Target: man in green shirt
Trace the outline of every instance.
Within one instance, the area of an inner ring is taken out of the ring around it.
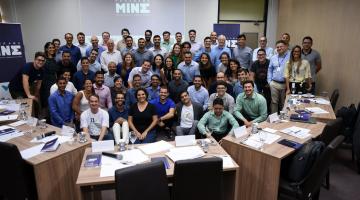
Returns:
[[[224,110],[224,103],[222,99],[220,98],[216,98],[213,102],[213,109],[212,111],[208,111],[200,120],[197,126],[201,134],[210,134],[218,141],[220,140],[235,128],[239,127],[239,125],[235,118],[229,112]],[[231,130],[228,129],[230,123],[231,127]]]
[[[236,103],[234,111],[234,115],[239,119],[248,127],[252,125],[252,123],[257,122],[262,122],[266,120],[267,116],[267,108],[266,99],[260,94],[256,92],[254,92],[254,82],[250,80],[248,80],[243,82],[243,84],[244,92],[240,93],[237,97],[236,99]]]

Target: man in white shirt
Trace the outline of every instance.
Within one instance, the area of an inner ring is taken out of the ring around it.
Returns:
[[[199,51],[202,46],[203,45],[199,42],[194,41],[196,40],[196,30],[192,29],[188,32],[189,34],[189,39],[191,44],[191,48],[190,51],[195,55],[197,51]]]
[[[107,44],[110,38],[110,33],[105,31],[105,32],[102,33],[102,42],[101,47],[102,45],[105,49],[109,48],[107,46]]]
[[[101,53],[100,61],[100,65],[101,63],[103,69],[107,72],[108,71],[107,67],[110,62],[111,61],[115,62],[117,66],[117,64],[122,63],[122,57],[120,52],[114,48],[114,41],[111,39],[109,39],[107,43],[107,50]]]
[[[144,61],[141,67],[137,67],[133,68],[129,75],[128,82],[129,88],[131,88],[133,87],[132,83],[133,81],[133,77],[135,74],[139,74],[141,77],[141,86],[145,87],[145,88],[149,86],[151,82],[151,77],[153,73],[152,73],[150,69],[151,67],[151,62],[148,60],[144,60]]]
[[[71,93],[75,96],[76,95],[78,91],[77,90],[73,84],[73,83],[69,81],[71,77],[71,73],[69,69],[65,69],[64,68],[63,73],[64,74],[60,75],[66,79],[66,85],[65,90],[70,92]],[[58,87],[56,83],[52,85],[50,89],[50,94],[52,94],[58,90]]]
[[[273,48],[267,46],[267,38],[264,36],[260,38],[259,43],[259,47],[255,49],[254,50],[252,54],[252,60],[254,63],[257,59],[257,53],[259,49],[265,49],[266,53],[266,58],[269,59],[271,58],[274,53],[274,52]]]
[[[81,52],[81,56],[84,57],[86,56],[86,49],[90,47],[90,44],[86,43],[85,40],[85,34],[83,32],[79,32],[77,35],[78,44],[74,45],[78,47],[79,47]]]
[[[83,132],[90,135],[91,138],[100,141],[109,139],[113,139],[111,134],[107,134],[107,130],[109,127],[109,117],[108,112],[100,108],[99,107],[99,96],[95,94],[92,94],[89,98],[89,100],[90,108],[86,110],[82,113],[80,118],[81,122],[80,126]]]

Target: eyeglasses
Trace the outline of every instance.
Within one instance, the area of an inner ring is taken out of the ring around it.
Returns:
[[[43,59],[35,59],[40,62],[45,62],[45,60]]]

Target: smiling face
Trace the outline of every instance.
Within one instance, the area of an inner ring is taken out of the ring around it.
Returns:
[[[82,70],[84,71],[88,71],[89,69],[89,60],[87,59],[83,59],[81,62]]]
[[[166,100],[169,95],[168,89],[166,88],[160,88],[160,90],[159,94],[160,100],[164,101],[165,100]]]
[[[217,116],[221,116],[223,112],[224,108],[224,106],[219,104],[214,104],[216,105],[213,105],[214,114]]]
[[[85,36],[81,34],[79,34],[78,36],[77,34],[77,39],[79,44],[84,44],[85,42]]]
[[[295,60],[299,60],[301,57],[301,48],[297,47],[295,47],[292,52],[293,59]]]
[[[211,48],[211,39],[208,38],[204,40],[204,47],[207,48]]]
[[[90,108],[94,111],[96,111],[99,107],[99,99],[95,96],[90,96],[89,100]]]
[[[176,69],[178,70],[174,70],[173,75],[173,79],[176,80],[180,80],[181,79],[181,75],[182,75],[180,70]]]
[[[133,84],[134,88],[139,88],[141,85],[141,77],[134,77],[133,80]]]
[[[50,44],[47,49],[48,56],[49,55],[54,55],[56,51],[55,49],[55,45],[54,44]]]
[[[245,95],[249,97],[252,96],[254,89],[252,84],[251,83],[247,83],[245,84],[244,85],[244,89]]]
[[[167,57],[165,61],[165,64],[168,70],[171,70],[173,66],[173,62],[171,58],[169,57]]]
[[[196,38],[196,33],[192,31],[192,32],[189,33],[189,38],[191,42],[194,42]]]
[[[65,38],[67,45],[71,45],[73,40],[73,36],[71,34],[67,34],[66,33]]]
[[[238,80],[240,80],[240,82],[243,82],[247,80],[248,74],[244,71],[240,71],[242,72],[238,72],[237,75]]]
[[[222,54],[220,58],[222,64],[224,65],[228,65],[229,61],[229,57],[225,54]]]
[[[181,43],[182,41],[182,34],[178,33],[175,35],[175,38],[177,43]]]
[[[154,46],[159,47],[160,47],[161,39],[160,37],[154,37],[153,40]]]
[[[92,91],[92,86],[93,88],[92,84],[92,81],[90,80],[86,80],[84,84],[84,90],[87,91]]]
[[[123,106],[125,101],[125,99],[124,94],[120,93],[119,92],[116,96],[115,101],[116,105],[119,107]]]
[[[200,89],[202,82],[201,77],[195,77],[193,81],[193,83],[196,89]]]
[[[173,48],[173,51],[175,55],[179,55],[181,50],[181,49],[180,45],[176,44],[175,44]]]
[[[40,68],[42,68],[44,66],[45,62],[45,58],[42,56],[37,56],[34,61],[34,66],[39,69]]]
[[[160,85],[160,81],[158,77],[156,76],[152,76],[151,79],[151,86],[155,88],[156,88]]]
[[[123,79],[119,78],[115,80],[117,81],[114,82],[114,87],[117,88],[121,88],[123,84],[122,85],[122,80]]]
[[[66,85],[66,80],[61,80],[61,79],[57,81],[58,90],[62,93],[65,91]]]
[[[267,40],[266,37],[261,37],[259,41],[259,44],[261,48],[265,49],[267,44]]]
[[[281,43],[276,44],[276,49],[279,55],[283,55],[287,49],[287,47],[284,43],[280,42]]]
[[[211,42],[216,43],[217,37],[217,33],[215,32],[211,32],[210,36],[211,40]]]
[[[218,85],[217,85],[216,89],[218,96],[222,97],[223,96],[224,96],[226,92],[226,88],[227,89],[225,85],[220,84]]]
[[[128,37],[125,39],[126,47],[131,48],[133,45],[133,39],[130,37]]]
[[[190,53],[186,53],[184,56],[184,61],[186,65],[190,65],[192,61],[192,54]]]
[[[307,51],[307,50],[311,49],[312,45],[312,41],[309,39],[304,39],[302,43],[303,49]]]
[[[239,67],[236,62],[232,61],[231,60],[229,66],[230,64],[230,70],[236,72],[238,67]]]
[[[205,65],[209,62],[208,56],[206,54],[202,54],[200,58],[200,62]]]
[[[102,74],[96,74],[95,81],[96,85],[101,86],[104,82],[104,75]]]
[[[162,60],[161,56],[157,55],[156,57],[155,55],[154,62],[156,66],[161,66],[163,64],[163,60]]]
[[[137,101],[140,103],[146,102],[147,98],[147,97],[146,93],[142,90],[140,90],[136,93]]]

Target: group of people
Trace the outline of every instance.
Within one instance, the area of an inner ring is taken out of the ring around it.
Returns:
[[[91,44],[86,44],[84,32],[77,33],[78,44],[73,44],[73,35],[67,32],[64,38],[67,43],[61,47],[59,38],[45,44],[44,51],[35,53],[34,61],[27,63],[9,83],[9,89],[13,98],[31,98],[38,106],[37,115],[48,119],[51,124],[58,127],[65,125],[73,126],[82,131],[89,134],[91,138],[98,140],[114,139],[116,143],[128,140],[130,130],[137,136],[136,143],[156,142],[157,133],[164,132],[170,139],[173,135],[210,134],[218,141],[240,125],[250,126],[254,123],[265,121],[269,113],[278,112],[283,106],[286,94],[302,92],[303,93],[315,93],[316,74],[321,68],[321,59],[319,53],[312,48],[312,37],[305,36],[301,46],[290,46],[290,34],[284,33],[276,44],[275,50],[267,46],[266,36],[259,39],[259,47],[253,50],[246,45],[246,35],[240,34],[237,38],[237,46],[231,49],[226,46],[226,37],[215,32],[204,38],[203,43],[196,40],[196,30],[188,31],[189,40],[184,42],[180,32],[175,33],[175,41],[171,41],[170,32],[164,31],[162,35],[152,35],[152,30],[146,30],[144,35],[135,43],[128,29],[124,28],[121,32],[123,38],[115,44],[108,32],[103,32],[101,45],[97,36],[91,36]]]

